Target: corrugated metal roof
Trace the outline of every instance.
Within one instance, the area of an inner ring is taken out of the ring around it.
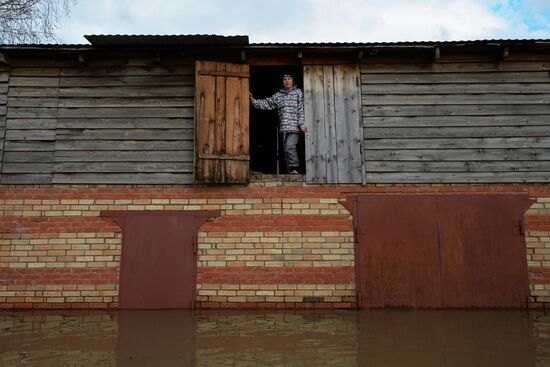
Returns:
[[[243,36],[239,35],[235,36],[209,35],[121,35],[85,35],[84,37],[94,46],[187,46],[208,46],[212,45],[221,46],[245,46],[249,44],[248,36]]]
[[[474,40],[434,41],[407,41],[385,42],[320,42],[256,43],[250,43],[247,35],[228,36],[216,35],[117,35],[89,35],[83,36],[92,44],[10,44],[0,45],[0,48],[7,49],[13,48],[18,49],[81,49],[99,47],[115,46],[138,47],[162,47],[197,46],[242,47],[252,49],[282,49],[313,48],[317,49],[368,48],[431,48],[437,46],[459,47],[466,46],[517,46],[546,47],[550,46],[550,39],[496,39]]]
[[[550,45],[550,39],[488,39],[484,40],[467,40],[445,41],[410,41],[388,42],[317,42],[295,43],[251,43],[249,47],[268,48],[354,48],[377,47],[423,47],[446,46],[467,46],[478,45],[482,46],[521,45]]]

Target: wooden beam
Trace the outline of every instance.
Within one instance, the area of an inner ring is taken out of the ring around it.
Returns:
[[[241,61],[245,62],[246,60],[246,52],[245,50],[241,50]]]

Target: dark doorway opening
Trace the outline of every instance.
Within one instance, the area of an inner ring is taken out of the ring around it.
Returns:
[[[279,118],[277,110],[269,111],[259,110],[251,107],[250,112],[250,169],[253,171],[269,174],[287,173],[281,139],[278,133]],[[303,90],[303,67],[299,65],[291,66],[250,66],[250,91],[256,100],[270,97],[282,88],[282,76],[285,71],[291,71],[295,76],[295,84],[299,88]],[[305,152],[304,135],[300,133],[300,139],[297,146],[300,163],[299,173],[305,174]]]

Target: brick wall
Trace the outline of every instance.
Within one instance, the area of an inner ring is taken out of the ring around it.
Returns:
[[[355,308],[354,240],[351,216],[338,202],[349,194],[364,193],[478,193],[525,192],[538,201],[526,213],[526,241],[533,305],[540,306],[550,303],[550,186],[531,185],[369,185],[311,186],[298,182],[281,182],[263,179],[244,187],[109,186],[5,186],[0,189],[0,308],[116,308],[121,247],[121,230],[111,219],[98,217],[101,210],[222,210],[222,216],[203,224],[198,235],[197,306],[204,308],[233,307],[297,308],[324,307]]]

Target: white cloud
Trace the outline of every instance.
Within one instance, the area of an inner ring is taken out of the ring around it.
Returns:
[[[258,32],[258,38],[262,41],[272,41],[276,38],[282,38],[287,41],[297,40],[304,41],[385,41],[469,39],[490,37],[505,27],[504,21],[495,16],[485,7],[474,0],[430,1],[390,0],[356,0],[336,3],[330,0],[310,0],[312,12],[311,17],[305,17],[299,26],[294,28],[282,27],[274,32]]]
[[[83,42],[81,35],[94,33],[115,34],[249,34],[252,42],[338,42],[436,40],[461,40],[499,38],[550,38],[550,29],[544,27],[534,28],[529,22],[536,18],[539,24],[550,24],[548,17],[538,11],[548,6],[548,0],[524,0],[523,7],[511,0],[321,0],[284,0],[263,2],[251,0],[172,0],[156,1],[134,0],[80,0],[71,17],[61,28],[59,33],[64,42]]]

